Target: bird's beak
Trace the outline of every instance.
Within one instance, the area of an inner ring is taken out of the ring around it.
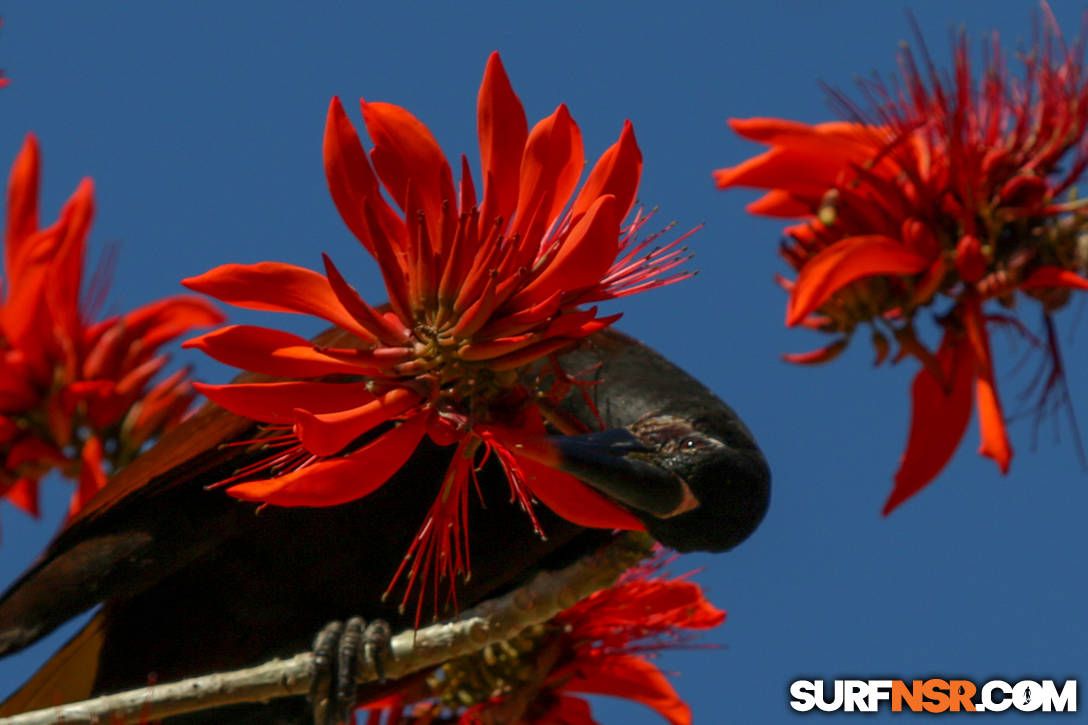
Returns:
[[[539,439],[523,453],[549,466],[570,474],[605,495],[635,510],[660,518],[667,518],[695,508],[698,504],[685,482],[678,476],[654,463],[653,454],[635,435],[622,427],[591,434],[564,436],[549,436],[545,439]]]

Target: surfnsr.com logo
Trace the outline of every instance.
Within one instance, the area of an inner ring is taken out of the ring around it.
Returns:
[[[1023,712],[1077,712],[1077,680],[1067,680],[1060,684],[1054,680],[1021,680],[1013,683],[997,679],[978,684],[969,680],[932,678],[924,680],[876,680],[845,679],[832,681],[818,680],[796,680],[790,684],[790,706],[794,711],[854,712],[869,713],[881,710],[934,713],[957,712],[1000,712],[1012,709]]]

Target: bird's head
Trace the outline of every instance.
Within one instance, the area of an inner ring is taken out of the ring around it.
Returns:
[[[571,396],[569,411],[582,421],[603,423],[605,431],[576,435],[551,435],[548,442],[547,464],[565,471],[632,511],[659,542],[680,551],[724,551],[732,548],[750,536],[766,514],[770,496],[770,470],[752,435],[736,413],[704,385],[647,346],[611,329],[561,359],[570,370],[590,370],[585,396]]]
[[[715,410],[713,405],[686,415],[662,412],[650,414],[627,426],[585,435],[551,437],[558,455],[553,464],[630,509],[658,541],[679,551],[724,551],[732,548],[747,538],[761,522],[768,507],[770,492],[770,475],[768,465],[746,429],[729,409]]]

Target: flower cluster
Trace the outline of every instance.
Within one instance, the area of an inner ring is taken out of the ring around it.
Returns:
[[[557,413],[556,404],[576,382],[559,368],[554,355],[615,321],[586,306],[689,277],[672,271],[687,258],[677,241],[656,249],[634,237],[648,217],[637,211],[627,226],[620,226],[633,207],[641,173],[641,155],[629,122],[575,195],[584,162],[580,131],[563,105],[531,129],[496,53],[488,61],[478,99],[478,126],[483,186],[480,200],[464,156],[458,185],[431,131],[405,109],[386,103],[362,102],[363,119],[374,146],[368,155],[337,98],[330,105],[324,139],[324,162],[331,195],[346,225],[382,268],[389,304],[378,309],[365,302],[326,255],[324,274],[285,264],[224,265],[183,283],[190,288],[244,308],[310,314],[335,324],[350,341],[345,347],[324,347],[285,332],[250,326],[230,326],[186,342],[224,363],[263,374],[308,380],[198,387],[213,402],[280,432],[263,440],[275,453],[231,478],[228,493],[242,499],[284,506],[330,506],[357,499],[380,487],[401,467],[425,436],[440,446],[456,447],[441,489],[401,570],[409,577],[405,600],[416,582],[468,574],[465,516],[469,493],[482,460],[494,455],[507,474],[512,495],[531,516],[534,498],[573,522],[594,527],[637,529],[642,525],[628,512],[572,478],[519,455],[518,441],[544,433],[546,420],[562,429],[570,422]],[[534,382],[546,375],[558,382],[549,390],[540,390]]]
[[[13,166],[9,182],[4,243],[4,284],[0,309],[0,492],[11,502],[36,516],[39,478],[54,468],[79,483],[71,505],[73,513],[104,484],[107,471],[127,464],[147,442],[181,419],[195,396],[184,370],[154,382],[169,360],[158,351],[163,344],[197,326],[218,324],[223,318],[214,307],[201,299],[185,296],[163,299],[124,314],[93,321],[106,290],[100,275],[80,299],[85,247],[93,213],[93,186],[89,178],[82,181],[51,226],[39,228],[38,195],[40,163],[36,138],[29,135]]]
[[[726,615],[706,600],[700,587],[692,582],[655,576],[662,564],[660,559],[627,572],[617,585],[590,596],[546,624],[531,628],[511,641],[489,646],[477,654],[459,657],[441,666],[423,683],[414,683],[409,689],[364,707],[370,711],[367,725],[411,723],[454,722],[464,725],[506,724],[515,725],[594,725],[589,704],[579,694],[607,695],[631,700],[652,708],[672,725],[688,725],[692,720],[690,710],[658,668],[649,660],[660,649],[687,644],[692,630],[707,630],[723,624]]]
[[[895,361],[910,355],[922,363],[912,386],[913,411],[908,443],[884,511],[888,512],[929,483],[948,462],[966,431],[974,401],[979,417],[982,453],[1007,471],[1012,454],[996,384],[989,332],[1006,327],[1046,353],[1049,366],[1041,387],[1040,411],[1064,385],[1062,362],[1050,315],[1067,304],[1074,290],[1086,290],[1085,216],[1072,188],[1088,165],[1088,81],[1082,61],[1083,41],[1067,47],[1046,5],[1043,35],[1022,58],[1023,74],[1013,73],[995,35],[979,78],[975,79],[964,34],[954,42],[954,70],[942,75],[926,55],[920,64],[908,48],[899,55],[900,81],[865,83],[866,112],[840,94],[834,96],[853,120],[812,125],[763,117],[729,122],[736,133],[772,148],[736,166],[715,172],[718,187],[756,187],[769,192],[747,207],[751,213],[805,220],[786,229],[781,254],[798,275],[782,282],[789,294],[786,322],[834,335],[832,343],[813,352],[785,357],[794,363],[822,363],[839,355],[858,328],[869,328],[879,365],[896,345]],[[942,332],[939,345],[927,344],[918,325],[928,310]],[[1042,312],[1043,335],[1033,334],[1017,315],[1026,305]]]

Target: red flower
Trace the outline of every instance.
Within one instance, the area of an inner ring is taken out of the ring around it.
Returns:
[[[704,630],[720,626],[727,616],[707,601],[698,585],[687,580],[651,578],[661,565],[660,561],[629,571],[617,585],[586,598],[545,625],[531,628],[514,640],[448,662],[427,679],[426,684],[415,683],[410,690],[365,706],[370,713],[367,725],[379,725],[384,716],[386,723],[430,723],[442,712],[462,725],[501,723],[512,725],[594,725],[589,703],[578,696],[587,693],[625,698],[653,708],[672,725],[686,725],[691,722],[690,710],[658,668],[650,660],[658,650],[687,643],[691,637],[682,630]]]
[[[1060,200],[1088,167],[1088,80],[1082,63],[1083,41],[1067,48],[1046,5],[1043,43],[1023,58],[1023,77],[1013,77],[995,37],[980,82],[974,80],[964,35],[954,44],[955,68],[950,77],[939,74],[927,57],[921,69],[908,49],[900,55],[901,81],[888,87],[876,83],[863,86],[876,121],[867,121],[846,98],[835,96],[857,121],[811,125],[774,119],[732,120],[730,125],[742,136],[771,146],[770,150],[739,165],[714,172],[719,187],[761,187],[769,192],[748,207],[751,213],[804,219],[804,223],[787,228],[781,254],[798,273],[795,282],[783,281],[789,293],[786,321],[836,335],[836,340],[818,351],[784,357],[794,363],[822,363],[838,355],[861,324],[871,327],[878,365],[888,355],[890,338],[900,345],[895,361],[909,355],[923,363],[912,388],[913,408],[910,436],[885,513],[928,484],[950,459],[966,430],[973,399],[977,402],[982,442],[980,451],[1007,471],[1012,455],[995,381],[988,331],[994,325],[1010,326],[1047,353],[1051,371],[1044,384],[1040,410],[1065,379],[1050,314],[1067,303],[1072,289],[1087,289],[1079,202]],[[1012,311],[1029,302],[1039,303],[1047,336],[1042,344],[1015,316],[991,310],[996,302]],[[927,309],[935,309],[943,337],[936,354],[918,338],[914,321]]]
[[[573,522],[596,527],[633,529],[642,527],[633,516],[571,477],[521,457],[514,446],[525,437],[544,433],[544,420],[571,382],[554,362],[554,355],[617,320],[582,306],[684,279],[688,273],[665,275],[687,258],[675,242],[653,251],[633,237],[647,219],[639,211],[623,229],[620,224],[633,207],[641,172],[641,156],[629,122],[575,195],[584,160],[580,132],[563,104],[531,130],[496,53],[487,63],[478,103],[478,125],[484,183],[481,201],[463,156],[459,185],[430,131],[405,109],[385,103],[362,102],[363,118],[374,146],[368,157],[338,99],[330,104],[324,140],[325,169],[332,197],[345,223],[382,268],[389,307],[376,309],[363,300],[325,256],[325,275],[285,264],[226,265],[184,282],[190,288],[245,308],[314,314],[355,337],[354,349],[328,349],[284,332],[249,326],[227,327],[187,342],[226,364],[275,376],[309,379],[342,374],[366,377],[366,383],[294,382],[198,387],[211,399],[231,411],[280,428],[282,453],[238,473],[228,492],[241,499],[286,506],[328,506],[357,499],[380,487],[408,458],[425,435],[441,446],[458,446],[442,489],[410,552],[408,592],[421,573],[427,581],[435,557],[450,581],[468,572],[464,510],[477,466],[494,454],[507,473],[512,491],[537,526],[531,503],[534,497]],[[564,390],[539,395],[524,381],[532,365],[558,376]],[[391,420],[399,423],[355,451],[348,444]]]
[[[187,296],[164,299],[119,316],[91,322],[105,288],[86,290],[84,304],[80,300],[84,250],[93,212],[93,185],[86,178],[62,209],[57,223],[40,230],[38,220],[39,154],[36,139],[29,135],[13,166],[9,182],[4,247],[4,288],[0,303],[0,475],[0,490],[9,500],[30,513],[37,514],[37,484],[42,475],[54,468],[79,482],[72,506],[73,513],[105,483],[105,463],[112,469],[127,464],[148,440],[179,420],[195,396],[183,370],[154,385],[152,380],[166,365],[169,357],[157,354],[159,346],[196,326],[223,322],[217,310],[203,300]]]

